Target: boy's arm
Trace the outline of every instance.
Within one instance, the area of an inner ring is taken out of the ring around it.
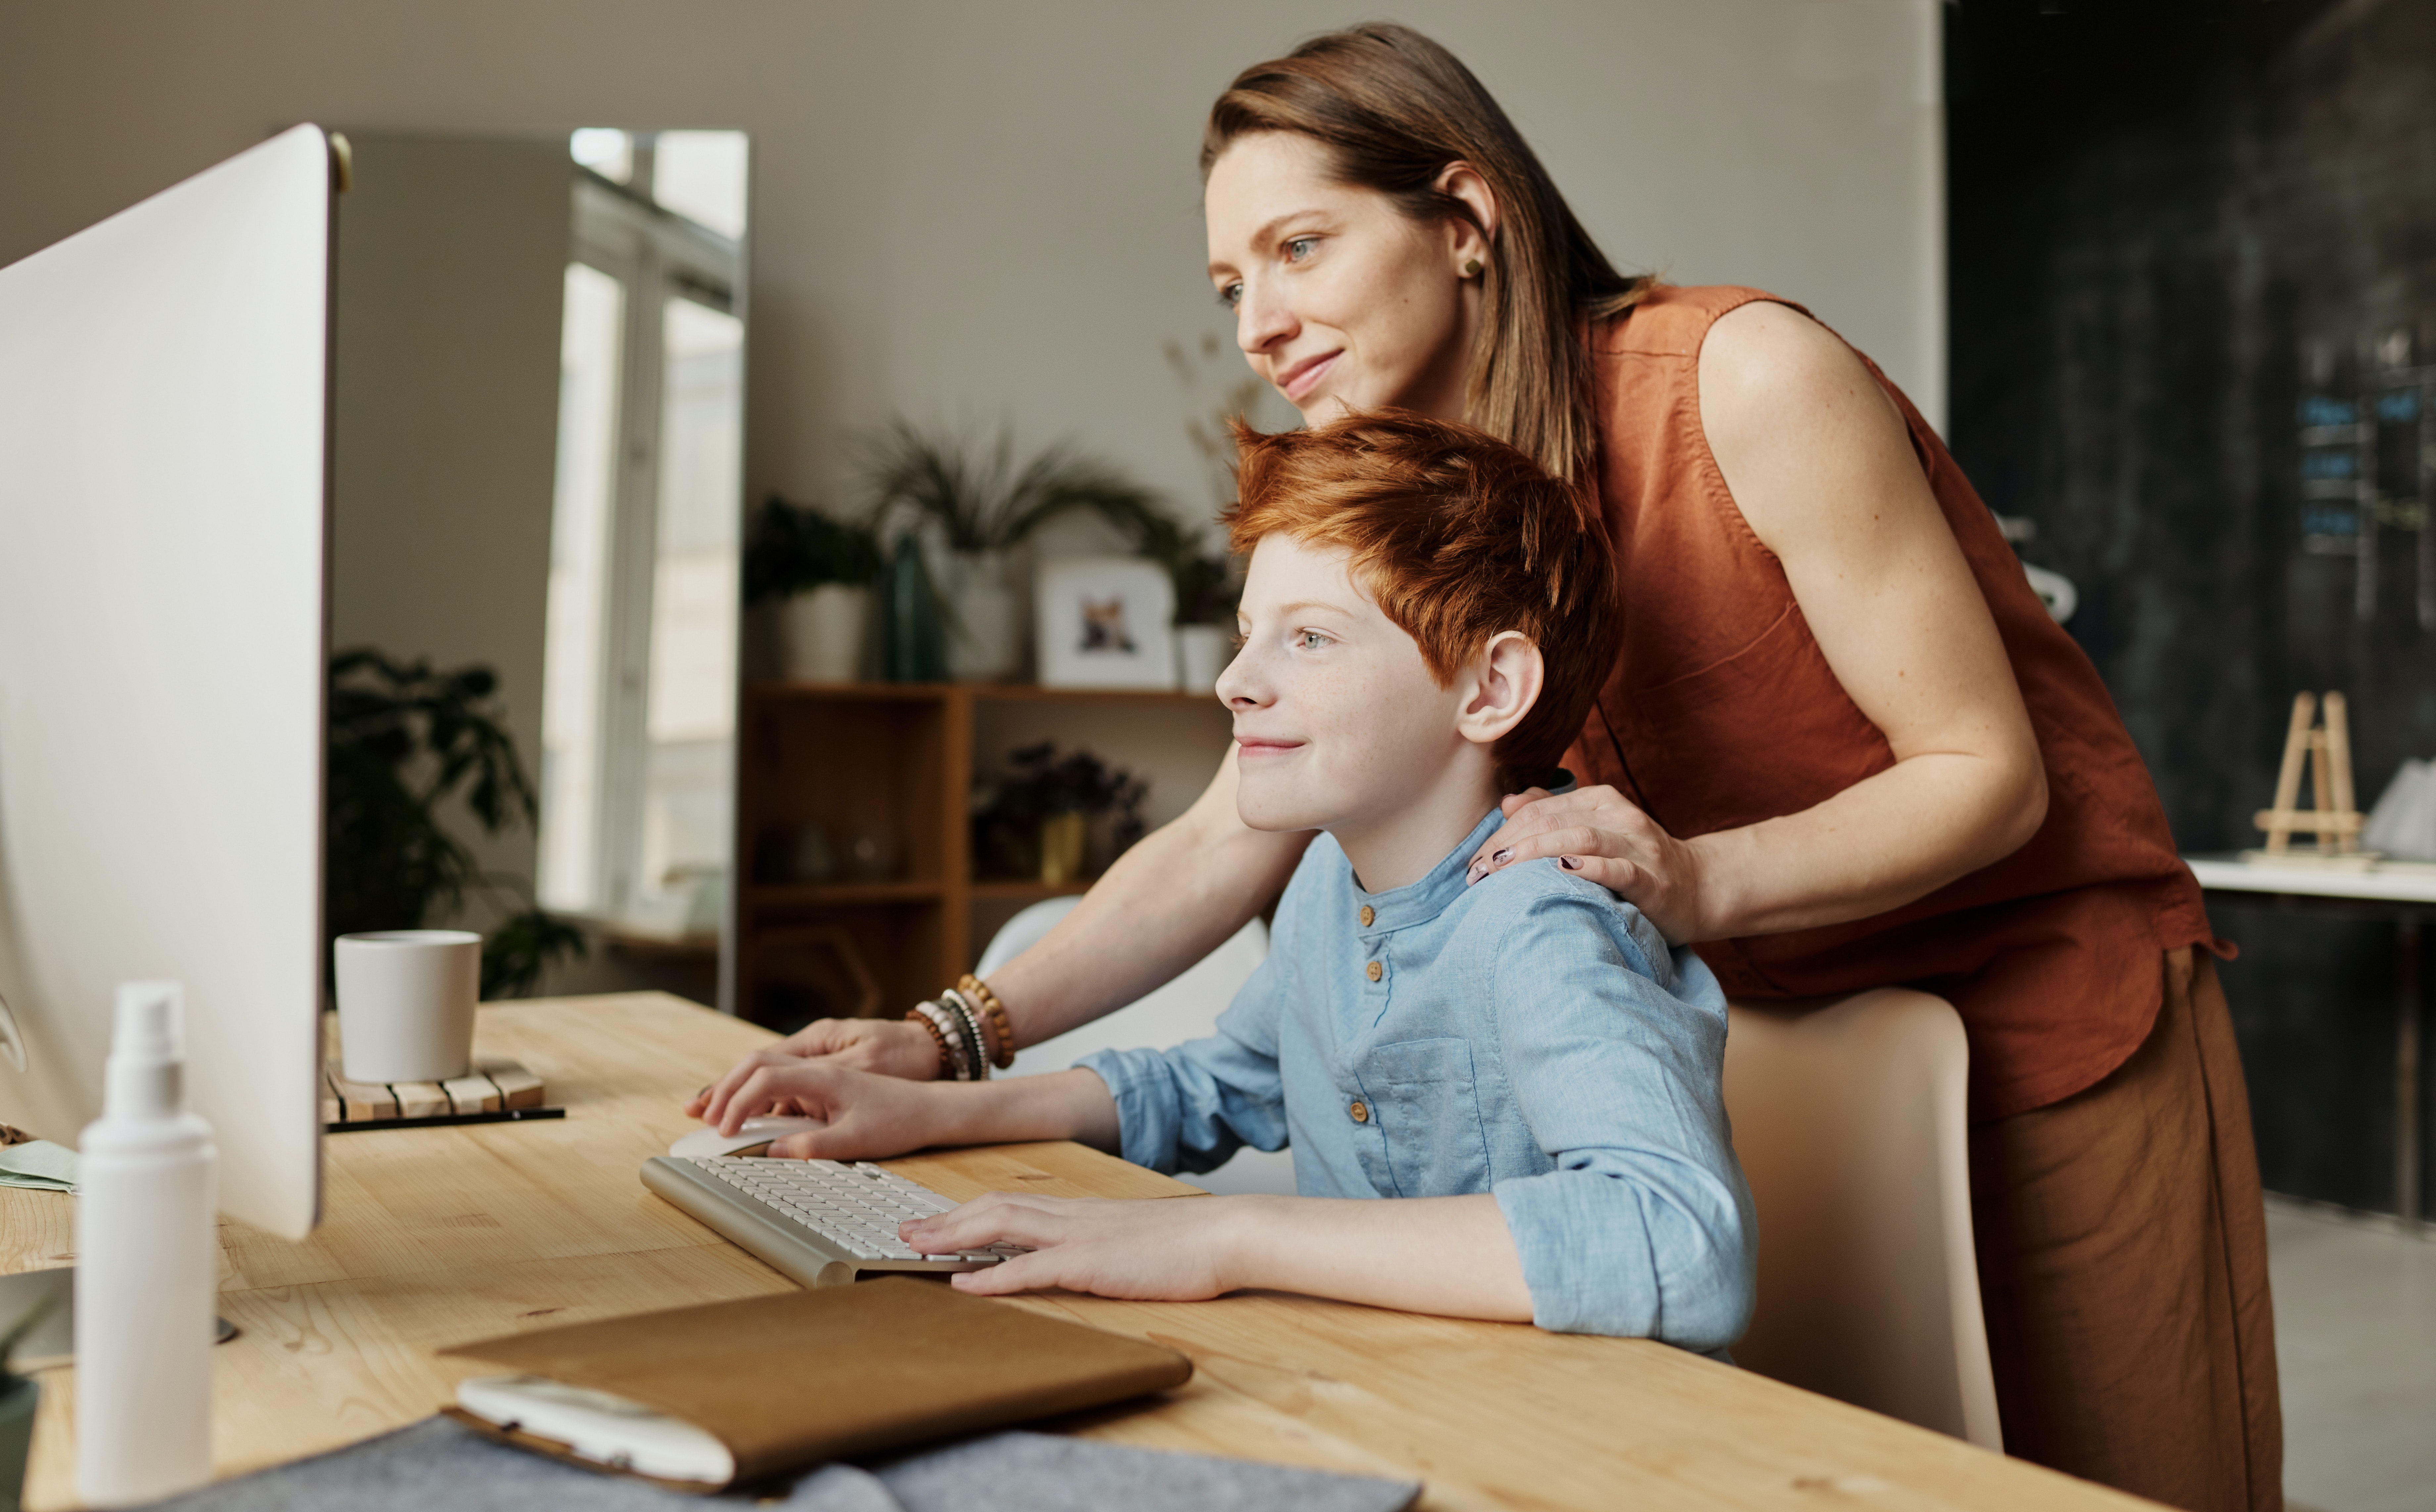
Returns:
[[[1433,1314],[1505,1321],[1530,1321],[1533,1301],[1496,1199],[1488,1194],[1390,1201],[1249,1196],[1105,1202],[992,1192],[940,1216],[904,1225],[899,1232],[914,1247],[940,1253],[1003,1243],[1026,1245],[1033,1253],[953,1279],[958,1288],[986,1295],[1052,1288],[1136,1299],[1196,1300],[1247,1288],[1282,1291]]]
[[[1076,1064],[1096,1073],[1113,1098],[1122,1133],[1114,1151],[1129,1162],[1164,1173],[1214,1171],[1245,1143],[1268,1152],[1285,1147],[1288,1137],[1278,1052],[1282,993],[1279,951],[1274,951],[1243,985],[1209,1036],[1165,1050],[1100,1051]]]
[[[1749,1195],[1732,1150],[1722,1100],[1724,999],[1708,968],[1687,954],[1673,957],[1646,919],[1625,939],[1609,899],[1569,881],[1524,900],[1499,950],[1495,997],[1504,1069],[1534,1138],[1557,1166],[1550,1173],[1498,1182],[1494,1190],[1533,1297],[1533,1321],[1552,1330],[1648,1336],[1702,1351],[1727,1347],[1747,1326],[1755,1293],[1754,1222]]]

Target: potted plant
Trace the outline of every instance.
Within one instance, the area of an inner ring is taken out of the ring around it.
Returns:
[[[528,995],[551,960],[585,954],[585,937],[574,925],[539,908],[523,878],[485,872],[441,819],[443,808],[461,802],[488,836],[537,821],[537,800],[495,701],[496,675],[480,665],[436,672],[426,659],[402,664],[371,648],[336,654],[330,666],[324,922],[328,937],[371,930],[420,928],[460,908],[470,893],[480,894],[506,916],[485,936],[479,990],[484,999]]]
[[[776,609],[784,676],[825,681],[852,681],[860,674],[871,612],[872,586],[883,573],[883,558],[876,534],[867,524],[841,520],[811,507],[792,504],[774,495],[765,500],[749,533],[744,560],[746,604]]]
[[[40,1398],[40,1384],[31,1378],[16,1374],[9,1366],[15,1350],[58,1304],[59,1293],[50,1291],[38,1298],[0,1333],[0,1512],[17,1512],[21,1503],[33,1427]]]
[[[1079,509],[1106,514],[1150,508],[1150,494],[1109,466],[1059,443],[1018,465],[1011,434],[1002,428],[991,446],[977,450],[959,438],[928,432],[901,419],[862,442],[862,474],[877,515],[900,510],[936,530],[947,549],[936,595],[947,633],[945,657],[947,675],[962,680],[1000,681],[1018,672],[1028,636],[1010,554],[1048,519]]]
[[[1011,751],[1005,773],[977,786],[972,851],[984,875],[1036,878],[1053,885],[1071,881],[1101,869],[1142,835],[1140,808],[1148,785],[1123,769],[1112,768],[1086,750],[1060,756],[1053,741]],[[1101,846],[1090,845],[1095,824],[1105,824]]]

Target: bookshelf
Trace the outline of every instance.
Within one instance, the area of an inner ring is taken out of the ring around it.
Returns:
[[[1012,746],[1049,737],[1151,778],[1145,816],[1153,826],[1188,806],[1218,766],[1230,722],[1213,696],[1154,690],[1056,689],[1025,685],[778,682],[747,684],[740,707],[738,797],[737,1009],[746,1017],[774,1025],[871,1008],[892,1017],[970,968],[995,929],[1029,903],[1087,890],[1088,879],[1057,883],[973,877],[968,812],[974,777]],[[836,865],[833,877],[817,882],[792,879],[787,859],[792,836],[817,825]],[[855,840],[871,840],[885,864],[856,866]]]

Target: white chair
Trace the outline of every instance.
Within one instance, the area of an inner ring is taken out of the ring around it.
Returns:
[[[1103,1049],[1164,1048],[1211,1034],[1216,1018],[1267,954],[1266,926],[1257,916],[1195,965],[1140,999],[1020,1051],[1006,1075],[1023,1075],[1066,1069],[1081,1057]],[[1217,1193],[1295,1193],[1291,1151],[1262,1152],[1246,1148],[1215,1171],[1181,1178]],[[1060,897],[1029,906],[1007,922],[992,939],[975,971],[984,978],[1038,942],[1079,903],[1079,897]]]
[[[1731,1005],[1724,1086],[1736,1151],[1753,1193],[1761,1233],[1754,1322],[1732,1352],[1745,1368],[2001,1451],[2002,1439],[1977,1281],[1969,1195],[1965,1099],[1969,1054],[1958,1015],[1942,999],[1906,989],[1878,989],[1808,1011]]]

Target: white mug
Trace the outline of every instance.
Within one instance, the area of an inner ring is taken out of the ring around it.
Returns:
[[[480,966],[481,936],[468,931],[419,930],[346,934],[335,943],[335,970],[345,1078],[351,1081],[376,1084],[444,1081],[469,1073]]]

